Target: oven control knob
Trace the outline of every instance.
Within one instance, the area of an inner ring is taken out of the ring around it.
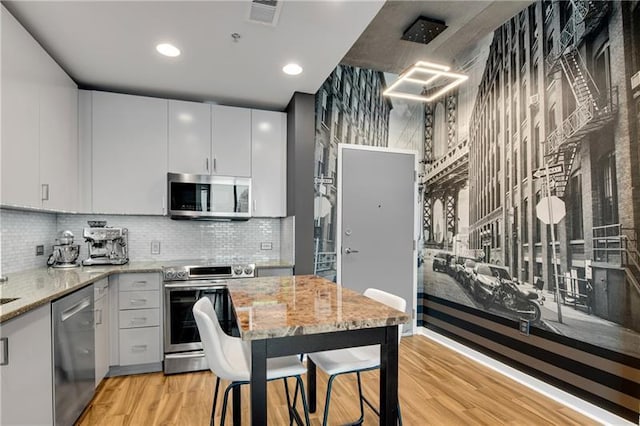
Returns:
[[[170,280],[174,279],[175,275],[176,274],[172,271],[166,271],[165,274],[165,280]]]
[[[243,270],[242,266],[235,266],[233,271],[235,275],[242,275]]]
[[[247,275],[252,275],[254,270],[252,266],[246,266],[244,270],[244,273]]]
[[[177,278],[183,280],[187,278],[187,272],[185,271],[179,271],[177,274]]]

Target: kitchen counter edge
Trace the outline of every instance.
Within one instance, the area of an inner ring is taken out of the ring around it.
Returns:
[[[39,268],[15,273],[8,274],[9,280],[0,285],[0,298],[19,298],[0,307],[0,323],[10,320],[89,285],[115,274],[128,273],[162,272],[162,262],[131,262],[124,265],[114,265],[84,266],[72,269]]]

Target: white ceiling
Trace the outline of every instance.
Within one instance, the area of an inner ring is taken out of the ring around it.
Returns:
[[[295,92],[315,93],[383,5],[385,0],[359,1],[284,1],[276,27],[247,22],[250,1],[15,1],[2,2],[72,77],[80,86],[139,94],[283,110]],[[175,59],[163,57],[154,50],[159,42],[171,42],[181,49],[182,55]],[[281,69],[287,63],[295,61],[304,67],[303,74],[293,77],[285,75]],[[231,36],[233,32],[241,34],[239,42],[234,42]]]

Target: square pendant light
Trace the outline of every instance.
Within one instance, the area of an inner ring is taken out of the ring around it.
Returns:
[[[448,66],[433,63],[424,61],[419,61],[401,74],[396,81],[389,86],[383,93],[386,96],[395,97],[425,102],[431,102],[461,84],[468,79],[467,75],[451,72]]]

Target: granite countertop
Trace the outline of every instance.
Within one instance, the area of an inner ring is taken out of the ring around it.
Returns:
[[[234,280],[228,283],[229,294],[239,323],[242,340],[250,340],[297,335],[313,334],[343,330],[378,327],[403,324],[409,322],[409,316],[403,313],[346,288],[320,277],[307,276],[270,277]]]
[[[264,269],[285,268],[293,268],[294,264],[290,262],[280,261],[260,261],[255,263],[257,269]]]
[[[145,272],[161,272],[163,262],[131,262],[125,265],[114,265],[84,266],[72,269],[39,268],[11,274],[7,274],[9,281],[0,284],[0,298],[19,298],[14,301],[0,305],[0,323],[20,315],[33,309],[113,274],[132,272],[138,273]]]

